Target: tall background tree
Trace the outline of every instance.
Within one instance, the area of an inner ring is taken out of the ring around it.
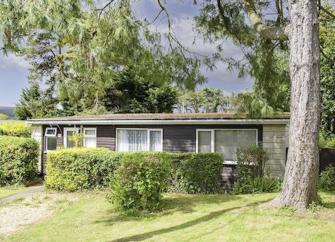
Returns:
[[[63,115],[72,115],[83,112],[172,112],[173,106],[177,101],[176,89],[186,89],[193,90],[197,84],[202,84],[206,80],[200,72],[200,63],[197,59],[188,57],[171,46],[167,49],[161,45],[161,38],[159,34],[150,32],[147,22],[137,20],[134,16],[129,1],[107,1],[101,5],[94,1],[64,0],[35,1],[3,0],[0,4],[0,19],[3,35],[4,50],[13,52],[26,58],[31,64],[29,79],[35,82],[40,81],[42,88],[47,87],[48,91],[55,99],[57,103],[49,113]],[[31,113],[24,116],[23,105],[29,111],[31,102],[21,102],[18,107],[19,117],[24,118],[38,117],[41,113]],[[27,98],[28,89],[22,95],[22,100]],[[42,95],[34,97],[42,101]],[[36,87],[32,85],[31,92]]]

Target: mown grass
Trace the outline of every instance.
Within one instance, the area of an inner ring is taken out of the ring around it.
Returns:
[[[22,192],[26,190],[28,188],[21,186],[7,186],[3,187],[0,187],[0,199],[7,196]]]
[[[120,214],[114,211],[111,205],[107,202],[103,193],[73,193],[77,199],[67,203],[64,201],[56,206],[53,216],[31,226],[25,230],[5,239],[7,241],[109,241],[335,241],[335,194],[321,194],[325,207],[315,207],[303,215],[299,215],[290,209],[270,209],[262,210],[258,209],[258,204],[271,200],[276,194],[243,195],[238,196],[228,195],[189,195],[165,194],[165,207],[160,213],[137,217],[131,217]]]

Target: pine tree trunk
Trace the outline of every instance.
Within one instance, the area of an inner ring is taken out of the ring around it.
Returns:
[[[316,187],[318,176],[319,163],[318,144],[318,138],[320,118],[320,88],[319,65],[320,61],[318,13],[317,0],[288,0],[290,20],[289,38],[290,56],[291,96],[289,140],[289,149],[283,186],[283,190],[277,200],[280,206],[286,205],[294,207],[300,210],[305,208],[312,202],[317,200],[317,192]]]

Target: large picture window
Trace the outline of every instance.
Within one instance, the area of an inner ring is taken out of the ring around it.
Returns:
[[[197,152],[201,153],[202,152],[212,152],[223,153],[225,161],[236,161],[236,154],[237,148],[242,147],[248,147],[252,145],[257,145],[258,141],[258,134],[257,129],[217,129],[213,130],[197,130]]]
[[[117,129],[117,135],[116,150],[119,151],[163,151],[162,140],[162,129],[127,129],[121,128],[123,129]]]
[[[96,148],[97,142],[97,129],[95,128],[84,128],[83,131],[83,146],[89,148]]]
[[[45,149],[46,153],[47,151],[56,150],[57,146],[57,128],[46,128],[45,133]]]

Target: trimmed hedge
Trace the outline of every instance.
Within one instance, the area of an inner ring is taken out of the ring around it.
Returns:
[[[92,149],[94,148],[74,148],[70,149],[62,149],[48,153],[47,164],[47,173],[45,181],[47,187],[58,190],[74,191],[107,187],[114,175],[114,172],[122,156],[123,155],[108,150],[104,148]]]
[[[24,184],[34,179],[37,173],[37,169],[39,151],[37,142],[30,138],[16,137],[4,136],[0,136],[0,185]]]
[[[166,190],[174,192],[201,193],[218,193],[221,189],[221,172],[223,165],[223,160],[221,155],[212,153],[207,154],[185,153],[147,152],[125,153],[119,152],[115,152],[105,149],[72,148],[74,149],[62,149],[48,153],[46,185],[52,189],[72,191],[99,188],[105,188],[113,178],[116,169],[119,165],[126,161],[132,160],[134,162],[144,160],[148,157],[154,157],[163,162],[168,162],[170,166],[168,177],[168,186]]]
[[[176,192],[181,192],[194,194],[195,193],[217,193],[222,190],[221,183],[221,174],[223,166],[223,156],[219,154],[213,153],[172,153],[168,155],[171,162],[172,169],[170,176],[170,183],[167,191]]]
[[[132,154],[125,154],[122,159],[122,161],[116,172],[116,174],[111,186],[109,197],[112,203],[120,210],[132,213],[140,211],[153,211],[159,209],[161,205],[162,192],[166,189],[168,182],[167,183],[170,169],[170,162],[166,159],[162,159],[162,156],[152,153],[148,154],[138,154],[135,156]]]
[[[25,125],[25,123],[21,122],[17,122],[13,123],[1,123],[0,126],[0,135],[9,136],[26,137],[30,137],[31,135],[31,127]]]

